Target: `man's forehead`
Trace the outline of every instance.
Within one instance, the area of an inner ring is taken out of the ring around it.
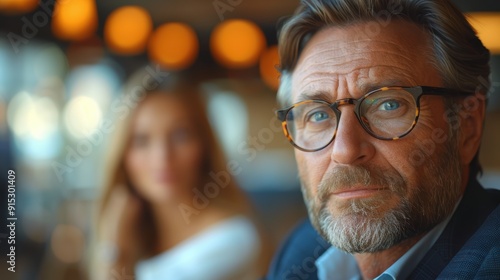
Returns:
[[[312,99],[317,99],[327,101],[332,103],[338,98],[336,90],[338,87],[339,81],[330,80],[330,82],[316,83],[310,83],[304,86],[296,88],[294,91],[291,102],[294,103]],[[354,85],[355,91],[351,92],[353,98],[358,98],[371,91],[385,87],[396,86],[415,86],[418,84],[410,77],[407,78],[403,77],[398,77],[380,76],[380,78],[358,79],[354,81],[355,87]]]
[[[327,45],[330,51],[340,56],[350,52],[363,50],[367,47],[374,47],[373,42],[384,43],[390,45],[385,47],[404,50],[408,45],[416,48],[428,45],[430,41],[429,33],[414,23],[404,20],[397,19],[392,21],[385,25],[380,24],[376,21],[362,21],[340,26],[325,26],[315,33],[306,44],[304,50],[315,47],[325,47],[321,45]]]
[[[386,33],[358,35],[364,32],[364,24],[360,24],[344,27],[330,27],[322,30],[313,36],[304,49],[300,57],[292,77],[292,89],[295,100],[298,93],[327,90],[337,86],[340,80],[346,79],[350,81],[350,86],[356,87],[359,91],[367,91],[379,84],[385,86],[395,83],[405,83],[392,85],[406,85],[415,84],[414,70],[421,61],[428,58],[425,49],[425,37],[418,43],[411,42],[426,35],[415,27],[422,34],[409,36],[413,38],[402,38],[399,27],[382,30]]]

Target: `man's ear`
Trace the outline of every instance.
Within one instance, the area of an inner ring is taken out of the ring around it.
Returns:
[[[474,96],[470,96],[464,99],[458,116],[461,118],[459,147],[461,164],[468,166],[473,159],[479,149],[481,143],[486,104],[484,95],[480,93],[476,93]]]

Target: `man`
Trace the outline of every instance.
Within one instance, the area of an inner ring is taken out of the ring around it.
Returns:
[[[279,37],[282,75],[278,98],[283,108],[277,114],[283,125],[285,134],[294,146],[304,198],[308,209],[310,221],[303,224],[291,235],[274,261],[267,279],[500,279],[500,195],[498,191],[487,191],[475,180],[481,169],[478,160],[485,110],[486,96],[490,89],[489,74],[489,53],[459,10],[448,0],[303,0],[298,10],[284,25]]]

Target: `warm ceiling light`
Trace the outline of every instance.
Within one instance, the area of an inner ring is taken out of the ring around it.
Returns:
[[[109,48],[113,51],[119,54],[124,54],[131,55],[138,54],[144,51],[153,26],[152,20],[148,12],[143,8],[136,6],[126,6],[115,10],[109,16],[106,21],[104,31],[104,38]]]
[[[148,47],[149,55],[152,60],[157,63],[168,69],[185,69],[193,63],[197,56],[199,45],[197,36],[194,30],[188,25],[181,23],[168,23],[162,25],[155,30],[150,39]]]
[[[28,13],[32,11],[37,7],[38,1],[39,0],[0,0],[0,10],[2,10],[15,13]]]
[[[280,63],[279,61],[278,46],[272,46],[265,50],[262,54],[259,65],[261,77],[266,84],[273,89],[277,90],[279,86],[279,80],[280,74],[277,69]]]
[[[255,65],[258,61],[261,54],[266,45],[266,41],[263,33],[257,25],[247,20],[227,20],[218,25],[214,30],[211,36],[210,45],[212,53],[216,60],[221,64],[229,68],[246,68]]]
[[[77,41],[86,39],[94,35],[96,29],[98,24],[97,15],[97,8],[94,0],[73,0],[69,1],[57,1],[54,10],[54,15],[52,19],[52,30],[55,36],[61,39],[68,40],[77,40]]]
[[[479,37],[485,46],[485,47],[489,49],[491,53],[500,54],[500,13],[496,12],[475,12],[471,13],[468,13],[467,16],[471,25],[475,28],[477,32]]]

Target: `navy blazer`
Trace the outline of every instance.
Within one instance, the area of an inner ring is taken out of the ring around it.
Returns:
[[[468,185],[461,202],[443,232],[411,274],[408,279],[500,279],[500,190],[484,190],[475,179],[471,181]],[[294,280],[305,279],[312,280],[317,279],[317,271],[314,261],[331,246],[319,235],[307,219],[297,227],[287,239],[273,261],[266,279],[271,280]]]

